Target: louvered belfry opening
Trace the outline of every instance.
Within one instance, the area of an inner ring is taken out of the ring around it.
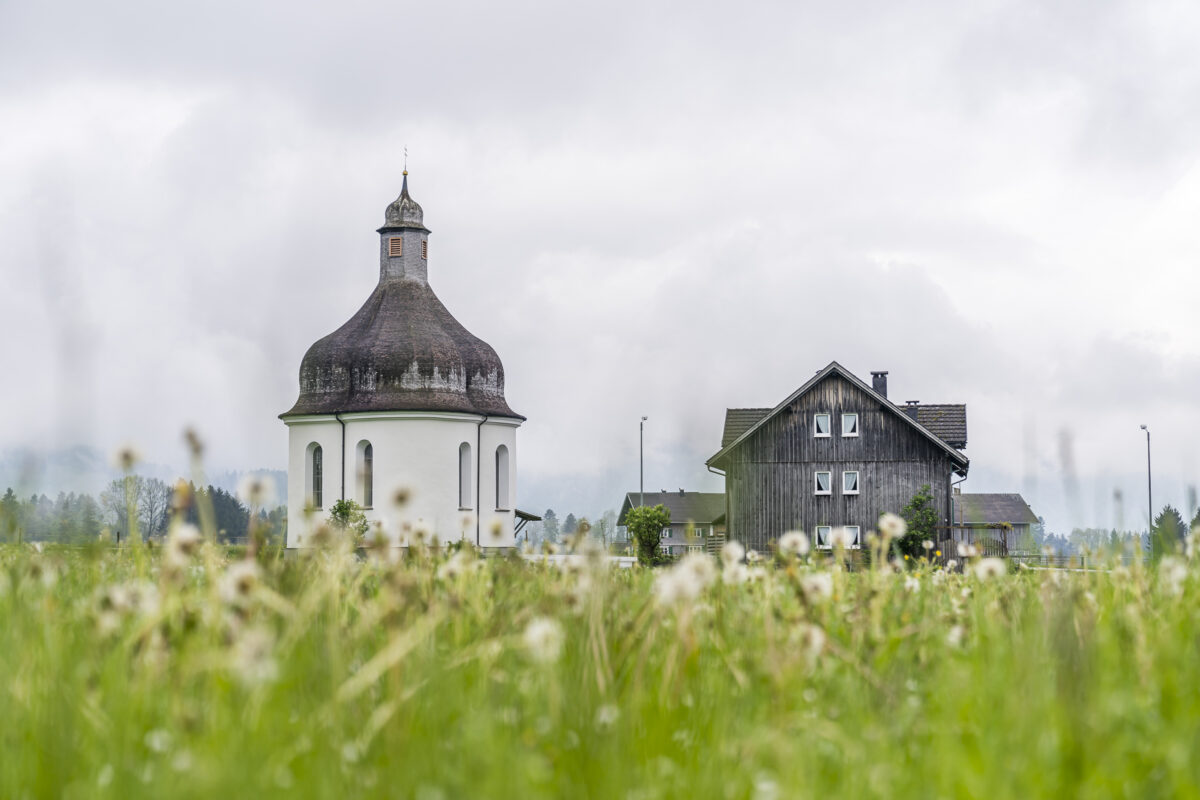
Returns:
[[[389,245],[388,251],[389,257],[401,257],[403,254],[403,239],[400,237],[393,237],[389,239],[388,245]]]

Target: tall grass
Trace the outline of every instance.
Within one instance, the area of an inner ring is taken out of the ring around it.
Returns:
[[[27,797],[596,797],[1174,797],[1200,794],[1200,645],[1197,624],[1198,571],[1175,558],[1158,569],[993,574],[984,564],[948,574],[925,564],[903,574],[885,564],[852,574],[798,557],[763,567],[716,567],[691,557],[668,571],[610,570],[592,556],[569,568],[424,550],[402,559],[380,550],[363,559],[335,544],[288,559],[267,550],[238,561],[177,525],[168,551],[0,548],[0,797]]]

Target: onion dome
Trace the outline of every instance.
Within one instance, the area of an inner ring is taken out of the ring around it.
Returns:
[[[294,406],[280,417],[372,411],[432,411],[459,412],[524,419],[509,407],[504,396],[504,369],[498,356],[489,345],[467,331],[444,306],[426,280],[429,232],[423,225],[423,210],[408,194],[406,171],[401,195],[387,208],[381,233],[380,281],[366,302],[349,321],[311,346],[303,358],[300,370],[300,397]]]

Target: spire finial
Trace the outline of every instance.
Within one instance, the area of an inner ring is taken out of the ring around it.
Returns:
[[[404,149],[404,157],[403,176],[407,176],[408,172],[407,171],[407,147],[405,144]]]

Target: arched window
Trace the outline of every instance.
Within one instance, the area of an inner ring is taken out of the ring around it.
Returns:
[[[308,446],[306,463],[308,503],[313,509],[321,509],[323,504],[323,452],[321,446],[316,443],[312,443]]]
[[[496,510],[508,510],[510,506],[510,480],[509,451],[506,445],[497,446],[496,455]]]
[[[373,446],[368,440],[361,440],[356,447],[357,455],[358,498],[362,508],[371,508],[373,504]]]
[[[472,509],[472,491],[471,448],[468,443],[464,442],[459,447],[459,495],[460,509]]]

